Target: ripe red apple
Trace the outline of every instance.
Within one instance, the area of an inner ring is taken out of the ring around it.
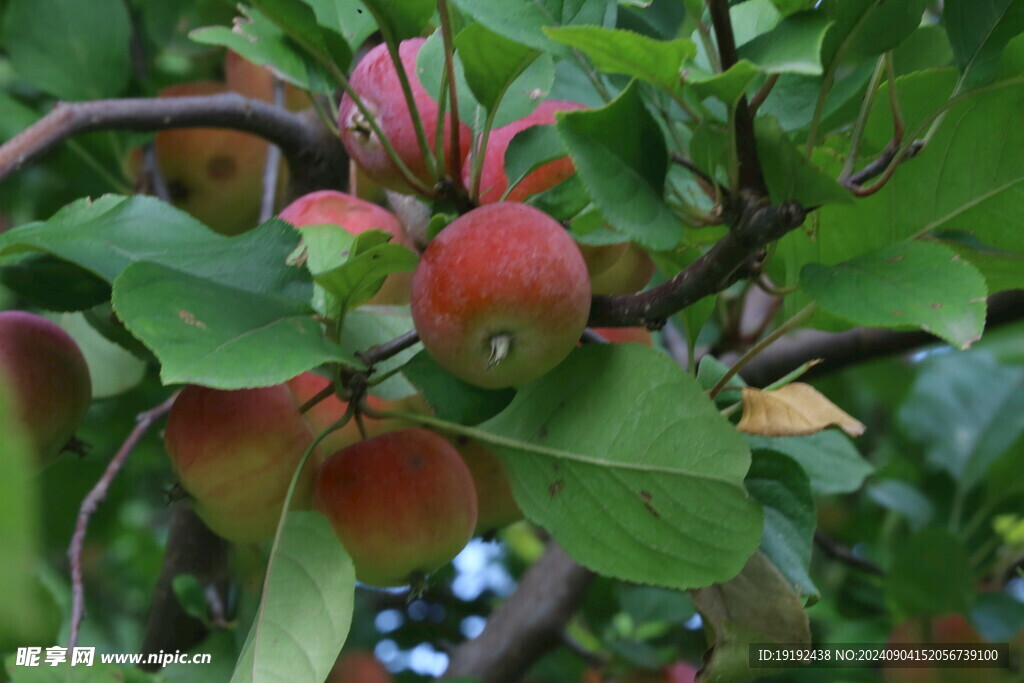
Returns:
[[[653,347],[653,340],[650,331],[643,327],[617,327],[615,328],[592,328],[594,332],[598,334],[611,343],[627,343],[631,342]]]
[[[69,441],[86,414],[92,398],[92,386],[89,370],[83,355],[74,339],[56,324],[38,315],[21,311],[2,311],[0,315],[0,380],[8,385],[8,394],[16,422],[22,424],[41,465],[57,456]]]
[[[471,475],[452,445],[441,436],[421,428],[409,428],[387,433],[355,444],[330,456],[317,471],[314,489],[314,507],[327,517],[354,562],[357,579],[365,583],[382,586],[404,585],[435,570],[452,559],[472,537],[477,515],[477,503]]]
[[[266,142],[257,136],[232,130],[215,128],[183,128],[162,131],[156,134],[154,142],[160,170],[167,184],[173,204],[189,213],[218,233],[232,235],[254,228],[258,222],[263,185],[263,173],[268,147]],[[160,97],[194,96],[219,94],[227,91],[226,86],[217,82],[201,81],[172,86],[161,91]],[[136,153],[131,162],[137,174],[140,165],[140,155]]]
[[[445,369],[464,380],[483,387],[496,388],[523,384],[539,377],[561,362],[575,347],[585,327],[591,304],[586,266],[571,237],[558,222],[537,209],[523,204],[505,202],[482,206],[454,220],[428,245],[414,274],[411,307],[414,324],[427,351]]]
[[[342,653],[338,658],[325,683],[390,683],[394,680],[391,675],[379,660],[369,651],[354,649]]]
[[[508,185],[505,169],[505,153],[514,135],[533,126],[555,124],[555,112],[582,109],[586,105],[566,100],[548,100],[543,102],[528,116],[491,131],[485,152],[479,186],[479,204],[486,204],[500,201]],[[557,185],[575,173],[575,167],[570,157],[564,156],[541,166],[525,177],[508,195],[506,201],[524,201],[528,196],[542,192]],[[472,168],[472,159],[468,158],[463,167],[464,181],[469,188]]]
[[[382,44],[370,50],[358,63],[349,80],[350,88],[358,94],[395,150],[398,156],[416,177],[431,188],[439,178],[432,177],[427,167],[416,135],[412,117],[398,79],[397,72],[386,46]],[[339,111],[339,127],[342,141],[348,153],[371,179],[387,189],[407,193],[412,192],[364,116],[347,93],[342,99]],[[425,39],[413,38],[402,42],[398,48],[401,61],[408,76],[416,108],[423,123],[425,135],[431,150],[436,149],[438,103],[423,88],[416,74],[416,59]],[[469,150],[471,131],[466,125],[460,123],[458,132],[462,156]],[[446,118],[443,137],[446,164],[450,149],[450,124]],[[450,170],[450,175],[461,172],[461,158],[458,167]]]
[[[225,84],[228,89],[247,97],[264,101],[269,103],[273,103],[273,74],[266,68],[258,65],[241,56],[237,53],[229,50],[226,55],[224,67]],[[285,84],[285,95],[284,104],[285,108],[291,111],[300,111],[312,106],[309,97],[301,90],[290,84]]]
[[[609,267],[591,278],[591,288],[593,294],[607,295],[626,294],[640,291],[651,279],[656,269],[655,264],[644,250],[631,243],[620,257]]]
[[[299,411],[299,404],[286,384],[269,387],[227,391],[192,385],[185,388],[177,398],[170,412],[164,436],[166,448],[181,487],[192,497],[196,512],[213,531],[226,539],[237,542],[257,542],[273,537],[294,470],[313,439],[312,430]],[[296,508],[310,508],[313,473],[319,453],[314,452],[303,471],[294,499]]]
[[[382,207],[341,192],[330,190],[322,190],[299,197],[279,213],[279,217],[297,227],[321,224],[336,225],[354,235],[373,229],[382,230],[391,234],[394,242],[412,248],[412,244],[397,217]],[[412,274],[407,271],[389,275],[380,289],[367,303],[373,305],[400,305],[409,303]]]
[[[349,405],[333,394],[314,406],[303,415],[316,436],[342,418]],[[431,412],[425,400],[418,394],[390,401],[368,393],[365,400],[368,408],[380,412],[401,412],[427,414]],[[300,406],[305,404],[329,385],[329,379],[311,372],[306,372],[286,382]],[[355,419],[350,419],[343,427],[332,432],[320,443],[319,450],[326,456],[361,441],[362,437]],[[363,415],[362,421],[368,438],[414,425],[407,420],[392,418],[378,419]]]
[[[455,446],[472,475],[477,497],[478,516],[474,535],[486,534],[523,518],[523,514],[513,496],[507,473],[500,459],[485,445],[477,440],[462,436],[454,437]]]

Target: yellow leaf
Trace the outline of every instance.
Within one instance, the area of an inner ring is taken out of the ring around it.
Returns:
[[[772,437],[809,435],[833,426],[837,426],[852,437],[860,436],[866,428],[863,424],[839,408],[821,393],[808,384],[795,382],[773,391],[765,391],[744,386],[742,393],[743,416],[737,427],[741,432]]]

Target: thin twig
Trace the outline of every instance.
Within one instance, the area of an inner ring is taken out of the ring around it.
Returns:
[[[416,330],[412,330],[400,336],[387,342],[371,347],[365,351],[356,354],[357,358],[363,362],[368,366],[372,366],[397,354],[411,347],[420,341]]]
[[[72,589],[72,607],[70,625],[69,648],[74,648],[77,643],[81,623],[84,616],[84,589],[82,571],[82,550],[89,522],[99,505],[105,498],[110,486],[133,450],[151,426],[170,410],[177,396],[177,392],[156,407],[139,414],[136,419],[136,425],[112,459],[98,482],[82,501],[79,511],[74,532],[67,553],[70,562]]]
[[[263,176],[263,190],[261,201],[259,219],[260,223],[267,221],[274,215],[276,192],[278,181],[278,171],[280,166],[281,152],[277,145],[269,144]],[[285,96],[285,85],[282,80],[272,75],[272,102],[275,107],[283,108]]]
[[[316,119],[289,112],[262,101],[245,98],[235,92],[206,96],[113,99],[56,104],[52,111],[0,147],[0,182],[66,140],[78,134],[103,130],[130,130],[155,131],[176,128],[206,127],[227,128],[255,134],[279,146],[287,159],[298,187],[318,189],[338,186],[347,174],[347,158],[338,138],[327,137]]]
[[[712,188],[716,188],[716,184],[712,177],[696,166],[692,159],[676,151],[670,151],[670,158],[673,162],[687,169],[700,180]]]
[[[457,93],[457,82],[455,77],[454,60],[454,48],[451,21],[447,0],[438,0],[438,10],[445,50],[445,65],[449,90],[450,138],[450,146],[447,173],[457,191],[464,191],[465,187],[462,179],[460,139],[459,130],[460,126]]]
[[[780,74],[774,73],[769,75],[765,82],[751,98],[749,104],[751,117],[755,115],[759,108],[767,98],[779,79]]]
[[[868,560],[858,557],[849,549],[830,537],[820,532],[815,532],[814,537],[815,545],[819,548],[828,556],[853,568],[861,570],[877,576],[885,576],[885,571],[876,564]]]

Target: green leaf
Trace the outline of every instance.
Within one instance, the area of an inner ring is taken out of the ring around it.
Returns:
[[[892,545],[893,554],[885,582],[887,598],[895,610],[907,617],[924,616],[938,616],[954,612],[966,613],[974,595],[974,579],[967,550],[961,541],[945,528],[929,527]]]
[[[821,52],[825,37],[832,24],[824,13],[817,11],[795,14],[788,17],[773,30],[758,37],[738,49],[739,56],[752,62],[767,73],[789,73],[817,75],[822,73]]]
[[[740,436],[717,411],[696,382],[665,355],[638,345],[608,345],[583,346],[545,377],[521,388],[508,408],[479,428],[508,439],[491,443],[508,470],[516,500],[528,518],[544,526],[572,557],[599,573],[614,578],[679,588],[702,586],[736,575],[758,544],[763,523],[757,506],[747,495],[741,484],[749,465],[749,454]]]
[[[989,353],[973,352],[966,355],[941,357],[930,361],[920,373],[898,414],[899,423],[906,434],[923,448],[928,462],[949,474],[959,489],[967,492],[982,481],[991,465],[1024,434],[1024,369],[999,364]]]
[[[131,76],[130,44],[131,28],[127,8],[121,0],[11,0],[7,5],[4,21],[2,42],[16,73],[36,87],[65,100],[83,100],[115,97],[123,93]]]
[[[557,117],[557,129],[574,162],[579,176],[587,188],[593,201],[613,227],[647,248],[655,250],[669,250],[679,242],[682,236],[682,225],[662,199],[663,188],[667,170],[667,159],[664,139],[660,129],[641,100],[638,82],[633,81],[616,99],[603,108],[559,113]]]
[[[499,3],[492,0],[452,0],[452,4],[475,20],[489,29],[519,43],[543,51],[550,51],[562,56],[570,54],[570,48],[546,37],[543,28],[573,25],[604,25],[609,7],[615,0],[503,0]]]
[[[142,262],[130,265],[115,282],[112,300],[114,309],[129,331],[153,351],[162,363],[161,378],[165,383],[194,383],[221,389],[237,389],[277,384],[325,362],[338,361],[359,366],[358,362],[325,339],[319,325],[306,305],[220,283],[153,263]]]
[[[691,596],[710,634],[711,656],[702,668],[702,674],[709,683],[731,683],[751,680],[758,672],[749,666],[749,648],[752,643],[810,643],[811,637],[807,615],[802,602],[781,573],[763,553],[759,552],[752,556],[740,574],[730,581],[691,592]]]
[[[385,35],[390,34],[395,40],[400,41],[420,35],[434,13],[436,4],[434,0],[360,0],[370,11]]]
[[[803,596],[817,596],[818,592],[808,572],[810,564],[813,536],[818,521],[807,475],[799,465],[787,456],[772,451],[755,451],[750,469],[745,480],[746,489],[763,507],[765,519],[760,549],[775,565],[786,578],[795,592]]]
[[[910,242],[895,244],[832,267],[808,264],[801,273],[801,285],[822,309],[857,325],[890,328],[919,327],[938,336],[961,349],[967,348],[980,337],[984,329],[987,291],[984,278],[971,264],[961,259],[950,249],[933,243]]]
[[[455,45],[460,54],[466,80],[478,103],[489,111],[494,110],[512,84],[540,54],[538,50],[531,49],[494,32],[479,24],[470,24],[455,37]]]
[[[323,60],[332,62],[342,71],[347,69],[353,59],[353,51],[343,37],[331,28],[319,24],[316,15],[310,5],[302,0],[248,0],[252,5],[278,26],[291,39]]]
[[[873,466],[862,458],[847,436],[835,430],[827,430],[812,435],[796,437],[784,437],[772,438],[747,435],[746,439],[752,449],[775,451],[789,456],[801,466],[808,476],[812,493],[816,496],[848,493],[858,490],[867,476],[874,471]]]
[[[692,68],[685,72],[685,84],[700,98],[715,97],[732,108],[757,76],[759,72],[756,66],[745,59],[741,59],[726,71],[722,73],[703,72]]]
[[[1024,4],[1016,0],[947,0],[943,19],[956,62],[962,74],[964,85],[975,87],[991,81],[996,75],[1000,56],[1009,41],[1024,32]]]
[[[871,485],[866,491],[867,495],[876,503],[886,509],[894,511],[906,518],[912,530],[917,531],[930,524],[934,517],[935,513],[934,507],[929,499],[918,489],[906,482],[894,479],[886,479]]]
[[[352,54],[355,54],[365,41],[377,28],[372,15],[366,11],[360,0],[302,0],[313,9],[317,22],[320,26],[328,28],[342,36],[347,43]]]
[[[826,4],[827,15],[836,22],[826,44],[823,62],[828,68],[834,63],[850,57],[879,55],[892,49],[919,27],[928,0],[902,0],[898,3],[887,0],[848,0],[844,2],[831,2]]]
[[[853,198],[850,192],[839,184],[835,179],[818,168],[801,153],[789,139],[775,120],[761,116],[756,122],[756,138],[758,155],[763,167],[771,198],[775,204],[788,199],[796,200],[806,207],[812,207],[830,203],[853,203]]]
[[[567,153],[554,125],[539,125],[530,127],[516,134],[509,143],[505,155],[505,170],[509,188],[514,187],[532,172],[544,164],[562,157]]]
[[[369,300],[380,288],[386,276],[392,273],[413,271],[418,258],[409,248],[402,245],[388,243],[392,236],[382,230],[368,230],[354,236],[342,227],[327,225],[313,225],[300,228],[310,257],[308,264],[316,282],[346,310],[351,310]]]
[[[343,350],[352,356],[373,346],[390,341],[410,331],[414,328],[408,307],[388,306],[366,306],[349,313],[345,316],[341,345]],[[371,388],[371,393],[386,399],[396,399],[403,398],[415,393],[415,387],[401,374],[396,374]],[[420,347],[414,344],[412,347],[374,365],[374,378],[379,377],[399,368],[415,355]]]
[[[493,417],[506,408],[515,395],[514,389],[487,390],[467,383],[452,375],[438,365],[425,351],[421,351],[403,366],[403,372],[411,383],[421,392],[429,405],[434,408],[436,416],[441,419],[466,425],[474,425]]]
[[[152,197],[107,195],[97,200],[80,200],[66,206],[47,221],[30,223],[0,235],[0,261],[22,259],[26,254],[47,253],[79,266],[111,283],[131,264],[143,261],[159,264],[243,291],[272,295],[276,298],[304,305],[310,300],[312,289],[309,274],[303,269],[286,266],[286,260],[299,241],[299,233],[282,221],[274,220],[235,238],[215,234],[187,214]]]
[[[19,261],[0,268],[0,283],[33,305],[47,310],[64,311],[85,310],[108,300],[110,295],[110,287],[107,282],[81,267],[48,254],[30,255]]]
[[[592,60],[597,68],[606,72],[627,75],[652,84],[670,93],[679,93],[682,85],[680,75],[684,62],[696,56],[696,47],[690,39],[679,39],[668,41],[656,40],[627,30],[609,29],[593,26],[575,26],[543,29],[548,37],[582,51]]]
[[[236,21],[234,29],[219,26],[196,29],[189,34],[191,39],[201,44],[226,46],[253,63],[272,68],[280,78],[302,89],[323,94],[331,94],[337,85],[324,67],[292,41],[276,24],[254,8],[242,6],[243,18]]]
[[[272,555],[264,588],[261,612],[253,626],[232,678],[231,683],[275,681],[318,681],[326,679],[348,635],[354,610],[355,573],[351,560],[326,519],[318,512],[293,511],[288,513],[276,552]]]
[[[776,4],[770,0],[748,0],[739,4],[732,5],[729,9],[736,45],[742,46],[750,42],[759,36],[769,33],[782,21],[783,17]]]
[[[942,243],[953,250],[979,270],[985,279],[989,293],[993,294],[1007,290],[1024,289],[1024,253],[1008,253],[976,248],[959,242],[942,241]]]

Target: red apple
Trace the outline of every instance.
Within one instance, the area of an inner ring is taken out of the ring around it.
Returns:
[[[165,444],[180,485],[192,498],[196,512],[215,533],[234,542],[257,542],[273,537],[294,470],[315,436],[299,411],[299,403],[286,384],[269,387],[227,391],[192,385],[185,388],[177,398],[170,412],[164,436]],[[297,508],[310,508],[312,476],[319,453],[314,452],[303,471],[294,499]]]
[[[650,281],[656,269],[655,264],[644,250],[631,243],[621,256],[612,265],[591,278],[591,285],[592,293],[602,295],[628,294],[640,291]]]
[[[391,432],[357,443],[330,456],[317,471],[314,489],[314,507],[327,517],[353,561],[358,579],[365,583],[382,586],[405,585],[439,568],[459,553],[472,536],[477,516],[476,496],[470,472],[451,444],[439,435],[421,428],[409,428]]]
[[[467,437],[459,436],[454,438],[455,446],[468,468],[472,476],[477,496],[478,514],[475,535],[485,534],[522,519],[523,515],[513,496],[508,476],[500,459],[485,444]]]
[[[358,94],[401,160],[417,179],[432,188],[438,179],[429,172],[419,144],[410,112],[399,81],[396,68],[384,43],[370,50],[359,62],[349,79],[350,88]],[[387,189],[407,193],[413,192],[364,116],[347,92],[342,98],[339,111],[339,127],[342,141],[348,153],[371,179]],[[399,47],[399,55],[408,78],[416,107],[423,124],[426,139],[431,150],[436,149],[438,103],[423,88],[417,75],[416,60],[425,38],[413,38],[402,42]],[[461,154],[468,152],[471,136],[469,127],[460,122],[458,132]],[[439,161],[446,165],[450,149],[450,123],[446,118],[443,135],[445,158]],[[449,174],[460,173],[462,164],[461,158],[458,167],[450,170]]]
[[[8,385],[8,394],[15,421],[23,426],[41,465],[59,454],[84,418],[91,402],[92,388],[89,370],[83,355],[74,339],[58,325],[38,315],[21,311],[2,311],[0,315],[0,380]]]
[[[516,134],[534,126],[555,124],[555,112],[582,109],[586,105],[566,100],[549,100],[543,102],[528,116],[491,131],[486,147],[479,185],[479,204],[485,204],[501,201],[508,184],[505,169],[505,156],[507,148]],[[506,201],[524,201],[528,196],[542,192],[557,185],[575,173],[575,167],[568,155],[545,164],[526,176],[508,195]],[[469,188],[473,161],[469,157],[463,167],[464,181]]]
[[[353,649],[342,653],[338,658],[325,683],[391,683],[393,678],[383,665],[371,652]]]
[[[189,213],[217,232],[227,235],[240,233],[257,226],[263,187],[263,174],[268,148],[266,141],[254,135],[232,130],[215,128],[183,128],[162,131],[156,134],[154,142],[160,170],[167,184],[173,204]],[[160,97],[198,96],[219,94],[227,91],[224,85],[216,82],[200,81],[173,86],[160,91]],[[140,157],[137,153],[131,162],[137,172],[140,165]]]
[[[373,229],[382,230],[391,234],[394,242],[412,248],[412,244],[397,217],[382,207],[341,192],[330,190],[322,190],[301,196],[280,212],[279,217],[298,227],[322,224],[335,225],[354,235]],[[400,272],[389,275],[380,289],[367,303],[373,305],[400,305],[409,303],[412,273]]]
[[[537,209],[523,204],[505,202],[482,206],[454,220],[428,245],[414,274],[411,307],[414,324],[427,351],[445,369],[464,380],[483,387],[496,388],[524,384],[544,374],[561,362],[575,347],[585,327],[590,307],[589,282],[586,266],[571,237],[558,222]]]

